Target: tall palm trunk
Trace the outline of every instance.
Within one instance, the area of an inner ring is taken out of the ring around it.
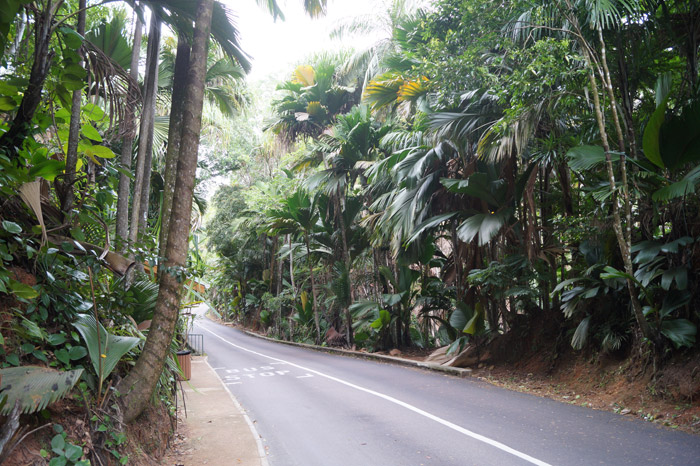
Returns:
[[[176,182],[177,165],[184,112],[185,95],[185,87],[191,52],[190,45],[182,33],[178,38],[176,58],[175,62],[173,86],[168,138],[168,143],[165,161],[165,170],[163,194],[161,213],[161,228],[159,240],[159,257],[165,257],[165,252],[167,248],[167,241],[175,182]]]
[[[71,211],[74,201],[74,187],[77,177],[76,169],[77,165],[78,144],[80,139],[82,95],[83,89],[73,90],[69,129],[69,133],[65,163],[65,178],[60,189],[61,201],[61,208],[63,212],[68,213]],[[79,0],[79,10],[77,24],[77,31],[81,36],[85,36],[86,8],[86,0]],[[80,64],[82,67],[83,61]]]
[[[294,277],[294,256],[292,248],[292,238],[289,233],[287,236],[287,241],[289,246],[290,254],[289,264],[290,280],[291,285],[295,298],[296,296],[296,289]]]
[[[575,30],[577,39],[582,49],[588,68],[589,84],[593,99],[595,115],[605,155],[608,180],[612,194],[613,229],[615,233],[624,266],[625,272],[630,277],[634,276],[634,269],[631,253],[631,229],[632,225],[630,196],[627,175],[624,137],[618,116],[616,100],[607,64],[606,47],[602,32],[601,26],[597,24],[596,31],[600,48],[600,56],[596,51],[593,45],[586,40],[575,14],[570,13],[574,11],[570,0],[565,0],[568,12],[564,12]],[[612,162],[610,145],[596,77],[596,71],[600,77],[605,92],[610,101],[609,108],[617,135],[620,154],[621,191],[623,212],[620,212],[620,203],[616,181],[615,173]],[[635,283],[629,277],[626,281],[631,302],[633,314],[643,336],[651,341],[658,343],[658,334],[652,330],[644,315],[642,306],[639,300]],[[626,217],[623,224],[622,213]]]
[[[304,233],[305,238],[307,253],[307,260],[309,264],[309,268],[310,278],[312,290],[312,309],[313,309],[315,325],[317,334],[316,343],[321,344],[320,319],[317,307],[316,290],[315,280],[313,268],[313,264],[311,260],[310,251],[310,241],[309,237],[308,232]]]
[[[348,246],[346,227],[344,216],[345,210],[345,205],[344,201],[345,197],[344,192],[343,195],[336,194],[337,207],[336,207],[341,234],[343,258],[349,278],[351,273],[352,262]],[[346,321],[346,332],[348,344],[352,346],[354,342],[352,323],[352,316],[350,312],[348,303],[343,303],[343,310]],[[351,303],[354,299],[354,294],[351,280],[349,284],[350,298]]]
[[[129,206],[130,184],[132,178],[127,174],[131,172],[133,149],[133,145],[135,134],[132,128],[135,115],[135,108],[132,106],[128,106],[125,110],[124,124],[129,130],[122,139],[122,150],[120,158],[120,163],[122,170],[119,177],[116,223],[116,238],[121,241],[120,251],[125,251],[127,246],[126,242],[129,232]],[[140,52],[142,37],[142,24],[138,15],[135,12],[135,26],[132,47],[132,53],[130,67],[130,75],[134,83],[138,82],[138,68],[140,57]]]
[[[143,108],[141,118],[137,158],[136,175],[133,195],[129,239],[132,245],[137,242],[139,234],[143,234],[147,213],[147,203],[150,185],[151,159],[153,139],[153,126],[155,118],[155,106],[157,90],[158,66],[158,59],[160,44],[160,20],[155,12],[152,12],[151,22],[149,32],[145,80],[144,85],[145,90]],[[143,208],[144,204],[143,199],[146,195],[146,209]]]
[[[148,403],[164,366],[165,361],[174,333],[179,310],[181,286],[182,282],[180,275],[186,265],[192,203],[195,181],[206,73],[207,46],[210,30],[214,0],[200,0],[198,5],[186,93],[181,143],[168,237],[165,266],[159,274],[160,287],[150,331],[142,353],[133,369],[119,385],[119,391],[123,393],[124,417],[125,422],[131,422],[141,413]]]

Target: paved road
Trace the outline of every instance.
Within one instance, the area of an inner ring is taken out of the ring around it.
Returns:
[[[268,342],[204,319],[198,319],[194,331],[203,334],[209,362],[248,413],[260,435],[271,466],[336,466],[491,465],[700,465],[700,437],[668,430],[633,418],[588,409],[498,388],[477,380],[458,378],[401,366],[334,355]]]

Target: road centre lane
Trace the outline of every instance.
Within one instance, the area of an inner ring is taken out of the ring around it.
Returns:
[[[683,464],[694,464],[700,451],[696,437],[667,431],[645,423],[631,422],[625,418],[500,389],[478,381],[458,379],[408,368],[325,354],[263,341],[208,321],[197,323],[208,335],[207,344],[210,360],[232,392],[250,412],[271,453],[270,460],[273,465],[310,464]],[[365,430],[371,435],[357,435]]]

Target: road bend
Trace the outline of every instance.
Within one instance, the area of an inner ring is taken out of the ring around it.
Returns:
[[[332,466],[513,465],[700,465],[700,437],[667,429],[641,420],[567,404],[499,388],[477,380],[460,378],[403,366],[325,353],[263,340],[198,316],[194,332],[203,334],[209,362],[230,392],[246,410],[260,435],[271,466]]]

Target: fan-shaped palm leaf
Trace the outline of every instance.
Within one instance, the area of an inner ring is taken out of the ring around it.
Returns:
[[[30,366],[8,368],[0,369],[0,378],[2,382],[0,386],[0,398],[7,397],[6,401],[0,414],[6,415],[14,408],[16,401],[20,403],[22,412],[28,414],[40,411],[68,394],[81,376],[83,369],[79,369],[68,371],[57,371],[49,368]]]

